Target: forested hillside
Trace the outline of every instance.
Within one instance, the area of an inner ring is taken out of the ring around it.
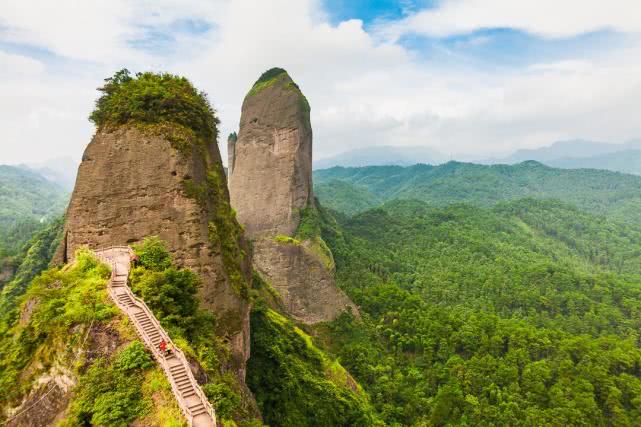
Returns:
[[[344,206],[362,206],[366,208],[376,201],[362,201],[367,192],[384,201],[399,199],[418,199],[440,206],[458,202],[465,202],[488,206],[503,200],[511,200],[524,197],[561,199],[591,213],[606,214],[613,218],[633,223],[641,223],[641,177],[607,171],[586,169],[576,170],[554,169],[532,161],[515,165],[495,165],[491,166],[453,162],[438,166],[416,165],[410,167],[390,166],[377,166],[358,168],[337,168],[315,171],[314,176],[317,193],[322,204],[333,209],[350,213]],[[335,180],[354,185],[336,187]],[[358,204],[351,204],[354,197],[359,200]]]
[[[16,167],[0,165],[0,230],[4,229],[20,220],[40,220],[54,217],[62,213],[68,200],[68,193],[57,185],[47,180],[37,173]]]
[[[16,167],[0,165],[0,290],[10,280],[24,259],[33,243],[28,242],[36,233],[46,228],[58,217],[64,212],[68,198],[68,192],[34,172]]]
[[[641,242],[638,226],[621,224],[557,201],[543,201],[530,198],[483,207],[463,203],[438,208],[421,201],[395,201],[335,223],[326,212],[323,236],[335,254],[338,282],[361,309],[362,323],[347,315],[316,330],[319,336],[369,394],[385,423],[407,425],[632,425],[641,418],[641,303]]]

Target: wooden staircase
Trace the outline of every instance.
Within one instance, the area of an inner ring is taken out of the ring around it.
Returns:
[[[109,294],[118,307],[127,315],[134,326],[138,334],[159,364],[162,368],[172,387],[173,392],[184,415],[192,427],[216,427],[216,418],[214,410],[196,381],[190,368],[187,360],[182,351],[176,347],[146,304],[134,295],[127,283],[129,273],[132,250],[126,246],[116,246],[95,251],[98,258],[112,266],[112,275],[108,288]],[[160,351],[159,344],[163,339],[175,349],[171,355],[165,355]]]

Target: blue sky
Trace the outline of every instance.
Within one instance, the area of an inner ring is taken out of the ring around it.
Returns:
[[[184,75],[208,93],[221,118],[222,135],[237,129],[243,95],[263,70],[273,66],[285,67],[305,92],[312,106],[315,156],[322,157],[365,145],[425,145],[463,159],[488,157],[518,149],[548,145],[559,139],[581,138],[617,142],[641,136],[641,19],[641,4],[636,0],[518,0],[402,0],[273,0],[265,3],[252,0],[116,0],[56,1],[23,0],[0,5],[0,121],[7,147],[0,164],[62,156],[79,157],[95,129],[87,120],[102,80],[120,69],[166,71]]]
[[[323,8],[329,16],[332,23],[337,24],[342,21],[353,19],[361,19],[366,27],[368,27],[378,21],[385,20],[396,20],[418,10],[425,8],[433,7],[435,2],[427,0],[408,0],[404,1],[392,0],[323,0],[322,4]]]
[[[422,59],[428,61],[445,61],[458,63],[462,66],[475,66],[500,67],[504,66],[521,67],[542,61],[561,60],[570,54],[575,57],[591,56],[609,47],[621,44],[627,38],[625,34],[609,30],[592,31],[561,38],[546,38],[508,27],[495,27],[442,37],[408,34],[399,39],[399,44],[416,53]],[[392,0],[323,0],[322,4],[332,23],[337,24],[348,19],[357,19],[363,22],[364,28],[369,29],[386,21],[395,21],[422,10],[434,10],[439,4],[434,0],[408,0],[404,1]]]

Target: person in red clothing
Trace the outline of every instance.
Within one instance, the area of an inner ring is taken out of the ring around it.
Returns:
[[[165,353],[167,348],[167,343],[163,338],[159,344],[160,351],[163,353]]]

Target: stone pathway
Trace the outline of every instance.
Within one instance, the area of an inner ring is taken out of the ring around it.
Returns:
[[[108,288],[111,297],[119,308],[125,312],[146,346],[152,353],[162,368],[170,383],[174,394],[183,413],[192,427],[216,427],[216,419],[214,411],[194,377],[185,356],[173,343],[151,311],[142,300],[136,297],[128,286],[127,282],[132,251],[128,246],[106,248],[95,252],[97,256],[108,264],[112,266],[112,276]],[[175,350],[173,354],[168,356],[162,354],[158,346],[162,339],[172,344]]]

